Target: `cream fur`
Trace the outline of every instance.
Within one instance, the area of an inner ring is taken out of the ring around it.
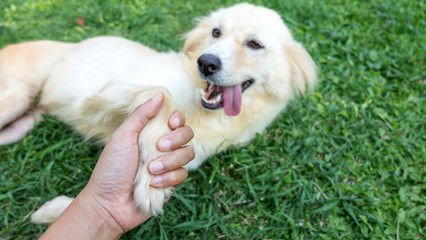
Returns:
[[[138,106],[160,91],[166,93],[166,102],[161,113],[151,121],[138,137],[141,151],[139,172],[135,180],[135,202],[143,212],[157,214],[161,213],[163,201],[170,193],[169,189],[155,189],[148,186],[152,177],[146,170],[146,165],[160,154],[156,148],[155,142],[168,131],[167,120],[171,113],[176,110],[181,111],[187,117],[187,123],[194,130],[195,136],[191,143],[196,153],[196,158],[185,167],[195,169],[205,160],[216,152],[223,150],[234,144],[245,144],[261,131],[282,111],[289,101],[300,92],[304,93],[306,85],[312,88],[316,82],[316,68],[311,58],[302,45],[295,41],[278,14],[271,10],[248,4],[239,4],[232,7],[220,10],[200,19],[198,25],[186,35],[186,42],[181,53],[159,53],[138,43],[117,37],[97,37],[73,44],[44,41],[31,42],[8,46],[0,52],[0,129],[28,110],[30,101],[41,92],[40,105],[46,108],[48,112],[76,129],[88,138],[95,138],[105,143],[120,123]],[[212,54],[222,59],[223,69],[214,76],[217,81],[223,84],[240,84],[251,77],[256,82],[243,93],[242,110],[237,117],[226,116],[223,110],[210,111],[203,108],[201,104],[200,89],[205,89],[206,83],[200,76],[197,67],[197,58],[204,53]],[[256,50],[247,47],[247,42],[254,39],[261,42],[265,48]],[[211,34],[213,28],[220,28],[223,34],[220,38],[214,39]],[[46,218],[33,221],[43,222]]]

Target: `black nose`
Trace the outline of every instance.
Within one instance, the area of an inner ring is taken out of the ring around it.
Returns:
[[[200,56],[197,61],[200,72],[204,74],[204,76],[208,76],[220,71],[220,70],[222,66],[221,62],[219,58],[211,54],[204,54]]]

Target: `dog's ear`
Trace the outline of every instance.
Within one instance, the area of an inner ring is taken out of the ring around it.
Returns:
[[[276,63],[274,70],[270,72],[270,77],[272,81],[266,81],[268,92],[273,96],[283,100],[289,100],[295,95],[306,93],[306,87],[311,91],[313,90],[317,80],[316,72],[317,68],[311,57],[300,43],[293,41],[289,44],[283,44],[282,54],[275,54],[276,58]]]
[[[292,83],[302,94],[305,92],[306,85],[310,91],[312,91],[317,81],[317,68],[314,62],[311,57],[300,43],[295,42],[288,48],[290,60],[290,69],[291,73]]]
[[[198,19],[197,20],[198,24],[197,25],[194,29],[185,35],[185,39],[186,39],[183,49],[184,54],[188,56],[194,55],[192,56],[198,56],[200,53],[205,40],[209,37],[211,37],[207,34],[209,33],[209,29],[206,23],[207,19],[206,17]]]

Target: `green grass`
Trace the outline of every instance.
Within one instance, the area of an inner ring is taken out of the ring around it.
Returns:
[[[154,218],[125,235],[123,239],[320,239],[425,239],[426,205],[426,133],[425,129],[426,107],[425,36],[426,22],[424,1],[403,0],[369,1],[261,0],[252,2],[275,9],[284,19],[298,40],[304,44],[320,68],[319,77],[320,83],[315,93],[292,103],[280,117],[263,133],[258,135],[248,146],[229,150],[213,157],[199,169],[191,173],[187,181],[166,206],[166,213],[159,218]],[[0,47],[13,43],[39,39],[78,41],[98,35],[118,35],[141,42],[157,50],[179,50],[184,42],[180,36],[193,26],[193,18],[204,15],[220,7],[233,5],[236,1],[212,1],[201,3],[186,1],[119,1],[1,0],[0,5],[0,22],[5,25],[0,40]],[[28,137],[18,143],[0,148],[0,239],[33,239],[41,234],[47,227],[30,224],[28,216],[45,201],[59,195],[76,195],[87,182],[101,147],[83,142],[82,138],[68,127],[48,116]],[[78,16],[84,17],[86,26],[82,27],[76,24]]]

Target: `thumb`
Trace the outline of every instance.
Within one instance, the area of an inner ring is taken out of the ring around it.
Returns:
[[[148,122],[152,118],[157,115],[160,110],[164,100],[164,93],[160,92],[143,104],[137,107],[129,116],[120,126],[116,131],[117,134],[134,133],[138,134]]]

